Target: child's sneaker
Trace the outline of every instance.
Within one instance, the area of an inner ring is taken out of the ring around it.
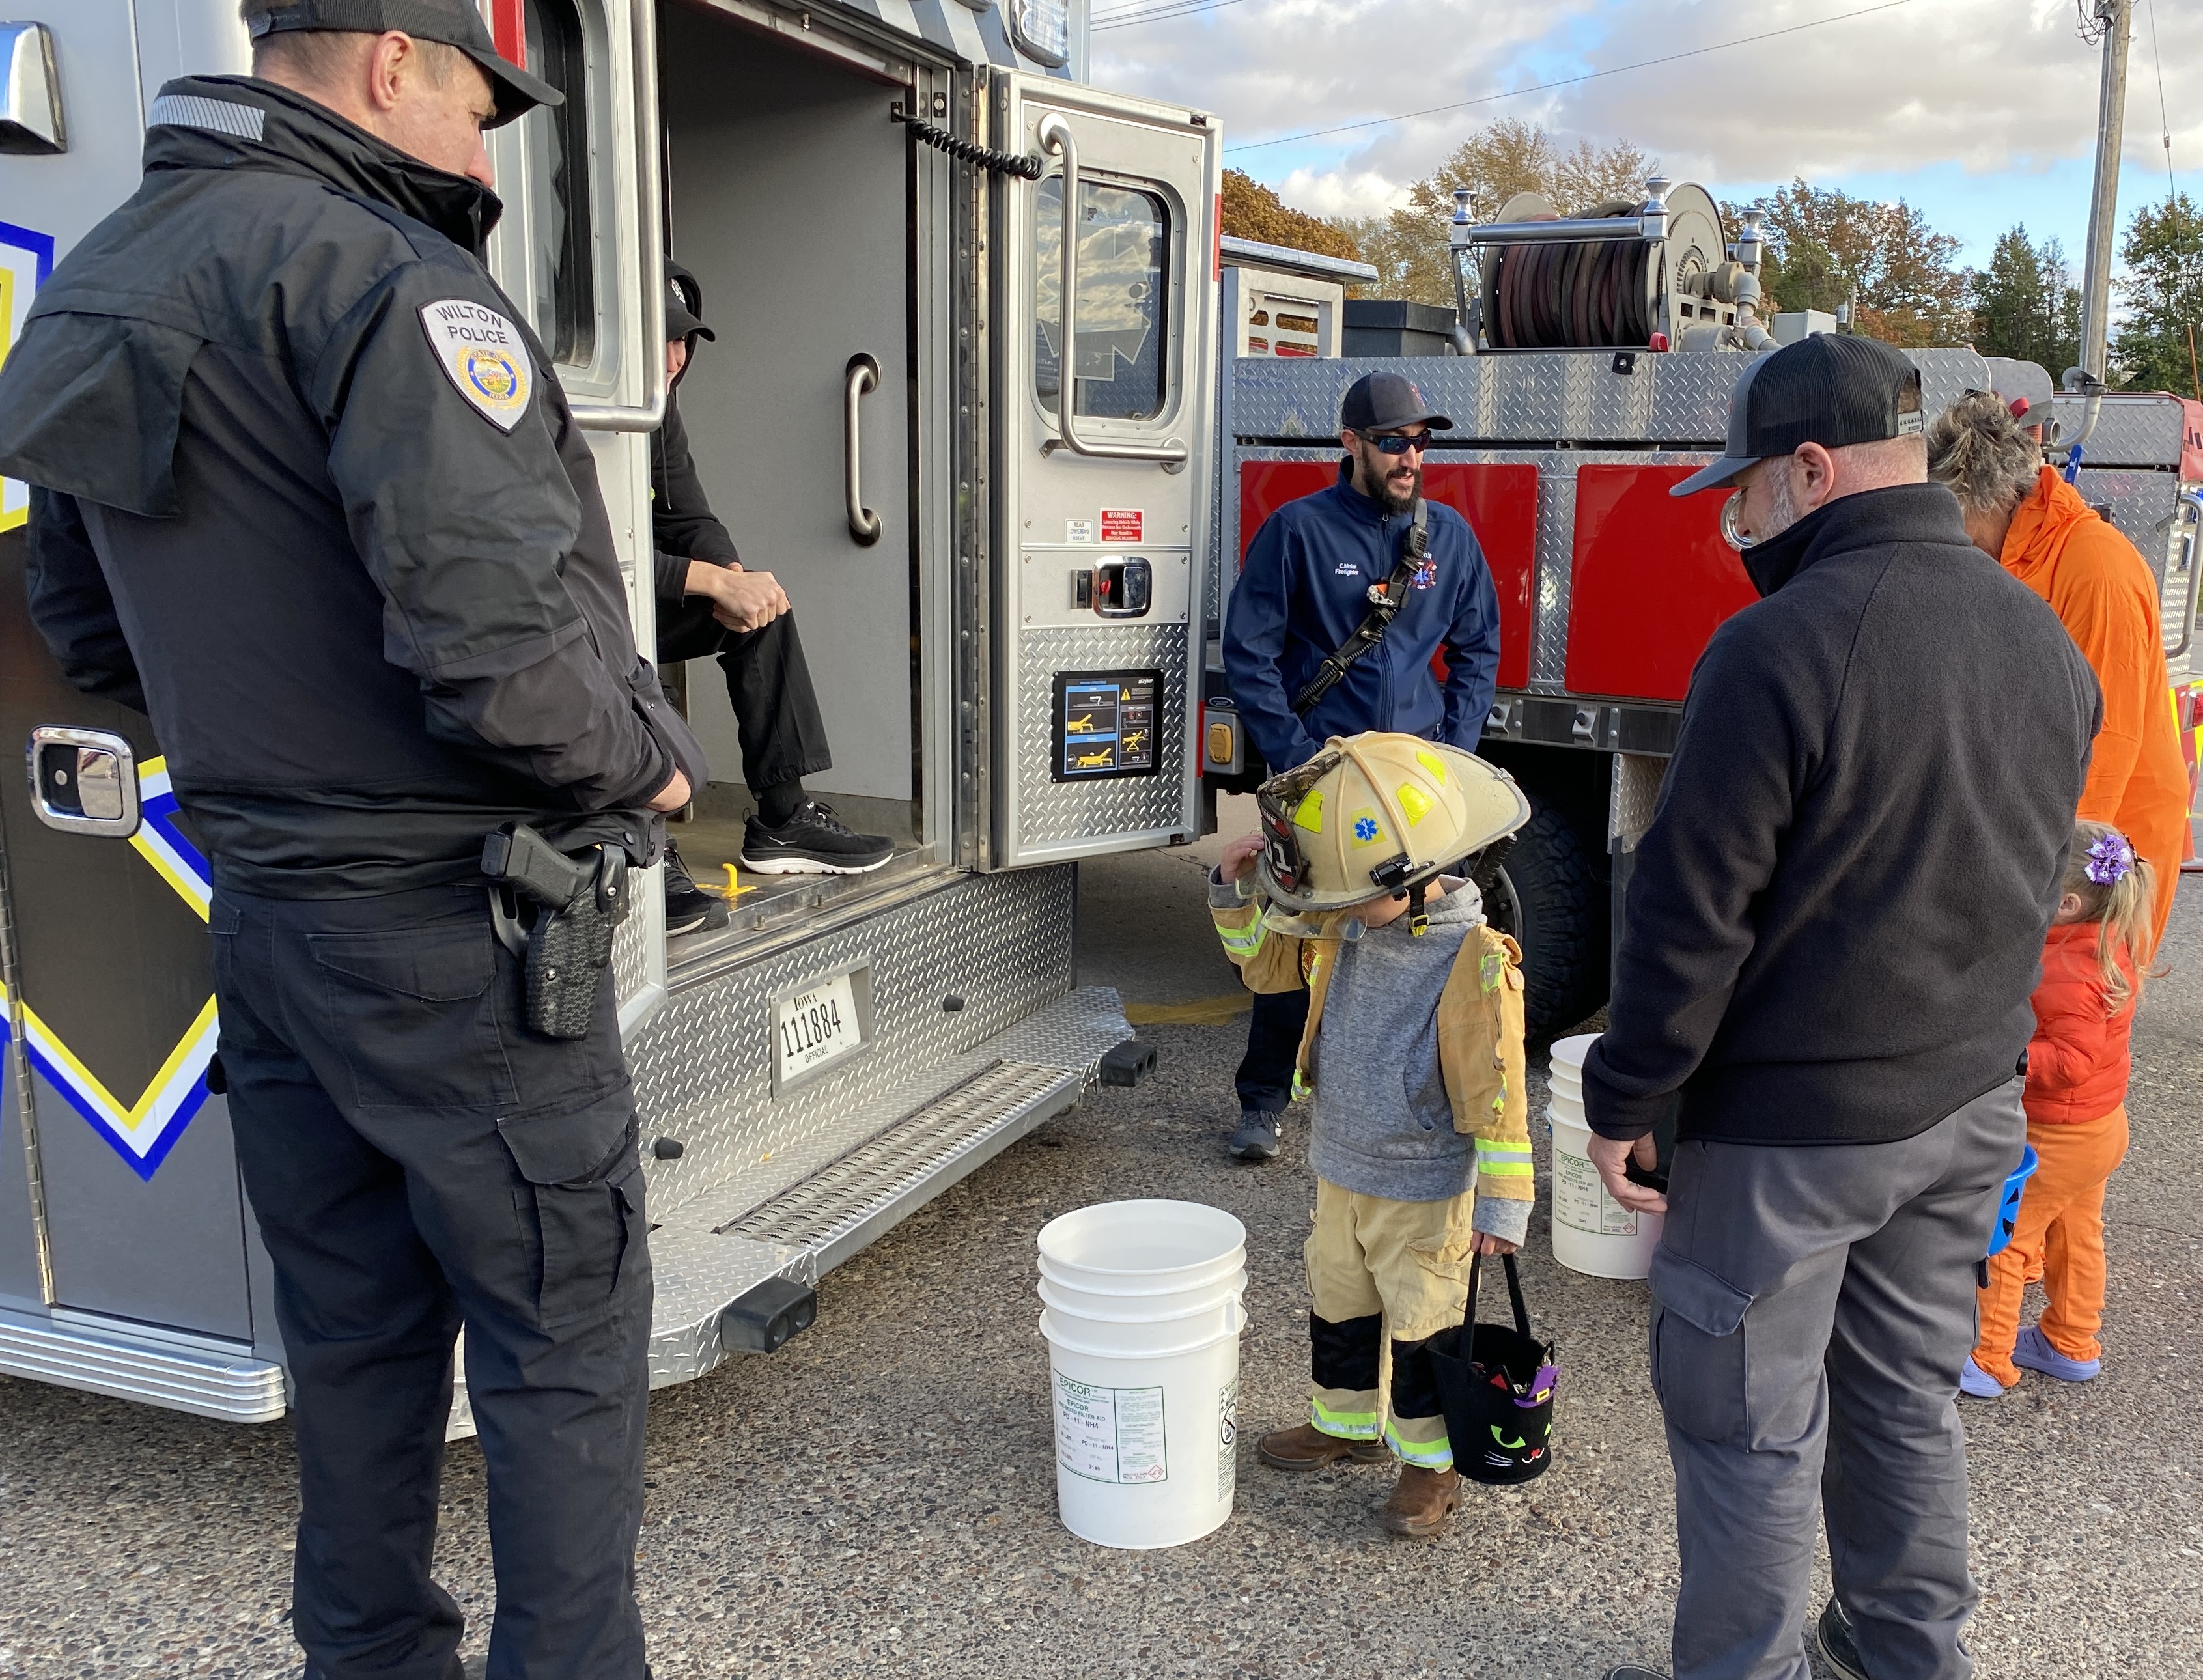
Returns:
[[[1980,1367],[1970,1355],[1962,1368],[1959,1382],[1962,1393],[1971,1397],[1993,1400],[2001,1398],[2005,1391],[2005,1385],[1997,1378]]]
[[[2019,1332],[2012,1357],[2014,1364],[2067,1382],[2079,1383],[2094,1380],[2100,1373],[2101,1359],[2078,1361],[2064,1356],[2047,1342],[2037,1326],[2029,1325]]]

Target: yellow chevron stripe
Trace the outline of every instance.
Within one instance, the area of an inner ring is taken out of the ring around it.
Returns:
[[[191,1027],[186,1030],[134,1104],[126,1105],[98,1079],[27,1005],[22,1011],[27,1036],[35,1040],[41,1052],[67,1070],[79,1093],[95,1102],[117,1129],[133,1133],[146,1122],[166,1097],[175,1093],[171,1088],[198,1076],[195,1052],[216,1027],[216,1003],[210,995]]]

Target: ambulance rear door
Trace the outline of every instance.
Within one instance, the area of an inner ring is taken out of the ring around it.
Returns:
[[[1038,180],[995,175],[992,461],[995,529],[989,696],[992,867],[1013,867],[1172,843],[1198,833],[1196,741],[1213,447],[1220,127],[1205,115],[1017,72],[996,82],[992,144],[1042,162]],[[1076,238],[1063,239],[1067,182]]]

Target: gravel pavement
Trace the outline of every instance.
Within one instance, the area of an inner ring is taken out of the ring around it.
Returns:
[[[1532,1309],[1562,1347],[1555,1469],[1522,1490],[1471,1489],[1455,1530],[1437,1543],[1392,1541],[1371,1523],[1391,1482],[1383,1467],[1285,1477],[1253,1459],[1252,1436],[1299,1414],[1306,1358],[1298,1251],[1314,1199],[1299,1129],[1275,1164],[1244,1169],[1223,1159],[1241,1027],[1153,1024],[1161,1072],[1137,1092],[1102,1092],[1003,1156],[824,1282],[818,1325],[771,1359],[747,1359],[653,1399],[640,1577],[656,1674],[1021,1680],[1025,1677],[1597,1677],[1616,1661],[1662,1656],[1675,1569],[1667,1466],[1644,1363],[1645,1287],[1582,1279],[1552,1264],[1542,1210],[1525,1258]],[[2105,1377],[2083,1389],[2033,1377],[2003,1401],[1970,1405],[1977,1564],[1987,1595],[1972,1639],[1984,1674],[2016,1679],[2184,1672],[2203,1659],[2203,1529],[2198,1193],[2203,1125],[2203,882],[2190,881],[2137,1040],[2134,1152],[2111,1189],[2111,1292]],[[0,1676],[50,1680],[78,1676],[274,1677],[298,1671],[285,1618],[293,1492],[287,1430],[239,1428],[0,1378]],[[1243,1344],[1239,1493],[1234,1520],[1207,1541],[1159,1553],[1111,1553],[1073,1540],[1055,1522],[1046,1354],[1036,1328],[1034,1233],[1052,1215],[1094,1201],[1142,1194],[1200,1199],[1235,1212],[1249,1229],[1249,1330]],[[1082,976],[1168,1006],[1202,994],[1220,971],[1198,905],[1197,857],[1182,853],[1089,864]],[[438,1568],[484,1637],[491,1585],[480,1459],[471,1441],[452,1450]]]

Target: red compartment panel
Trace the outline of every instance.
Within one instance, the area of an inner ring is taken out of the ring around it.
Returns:
[[[1577,474],[1565,681],[1570,693],[1675,701],[1684,699],[1692,668],[1716,627],[1757,597],[1738,557],[1719,533],[1722,497],[1711,493],[1673,498],[1668,490],[1696,469],[1689,466],[1584,465]]]
[[[1535,589],[1538,473],[1534,464],[1432,463],[1426,468],[1425,492],[1432,499],[1451,506],[1468,521],[1483,549],[1500,603],[1502,640],[1497,680],[1502,687],[1523,687],[1529,677]],[[1338,480],[1337,462],[1244,462],[1240,467],[1242,564],[1262,521],[1287,502],[1327,488]],[[1433,665],[1444,675],[1442,654]]]

